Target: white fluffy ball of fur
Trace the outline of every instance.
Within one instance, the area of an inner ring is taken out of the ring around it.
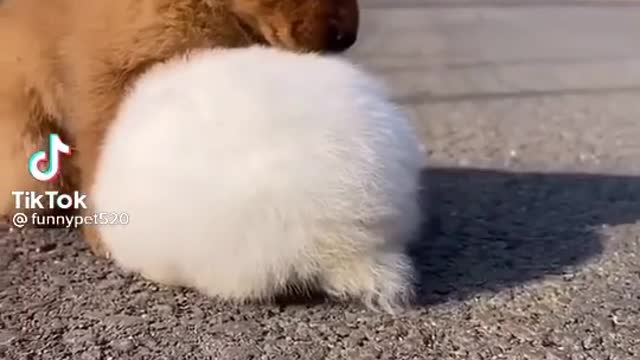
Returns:
[[[121,266],[160,283],[192,287],[217,298],[235,301],[267,300],[296,288],[320,290],[339,299],[358,298],[372,308],[393,311],[412,295],[414,269],[406,253],[407,242],[416,234],[421,218],[418,202],[419,181],[424,155],[407,119],[389,100],[381,84],[345,60],[309,54],[302,55],[269,48],[199,51],[155,67],[139,79],[123,102],[105,140],[91,199],[98,212],[127,212],[128,225],[103,225],[98,230],[113,259]]]

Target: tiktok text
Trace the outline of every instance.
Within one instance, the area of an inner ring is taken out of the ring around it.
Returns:
[[[87,196],[76,191],[71,194],[62,194],[58,191],[46,191],[40,194],[32,191],[12,191],[15,204],[15,209],[35,210],[40,209],[60,209],[64,210],[71,209],[86,209],[87,207],[85,201]]]

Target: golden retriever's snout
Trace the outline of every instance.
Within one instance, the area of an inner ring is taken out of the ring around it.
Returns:
[[[328,29],[327,42],[327,51],[332,52],[342,52],[347,50],[354,45],[357,39],[357,31],[346,31],[341,29],[337,21],[332,21],[329,25]]]
[[[347,50],[353,46],[357,40],[359,29],[359,6],[357,0],[338,0],[334,5],[332,13],[328,20],[328,29],[326,50],[332,52],[342,52]]]
[[[273,46],[291,50],[297,50],[334,53],[344,52],[355,44],[359,31],[359,6],[357,0],[232,0],[231,8],[241,21],[251,27]]]

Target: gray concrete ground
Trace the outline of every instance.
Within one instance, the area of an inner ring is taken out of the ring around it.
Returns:
[[[534,359],[607,360],[640,359],[640,45],[640,6],[616,1],[482,1],[363,0],[363,32],[350,56],[391,83],[395,99],[407,108],[429,149],[427,181],[430,187],[435,222],[414,251],[421,275],[420,304],[396,318],[367,312],[357,305],[323,303],[286,306],[229,306],[215,303],[195,293],[166,289],[122,273],[111,265],[91,257],[75,232],[33,230],[0,236],[0,359],[339,359]]]

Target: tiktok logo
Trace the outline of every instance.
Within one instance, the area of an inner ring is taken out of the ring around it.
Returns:
[[[49,146],[48,153],[43,150],[38,151],[32,154],[28,163],[28,169],[30,174],[36,179],[43,182],[55,180],[60,172],[60,154],[71,155],[71,148],[61,141],[60,137],[55,133],[49,135]],[[42,163],[48,161],[48,166],[46,170],[42,171],[39,165]]]

